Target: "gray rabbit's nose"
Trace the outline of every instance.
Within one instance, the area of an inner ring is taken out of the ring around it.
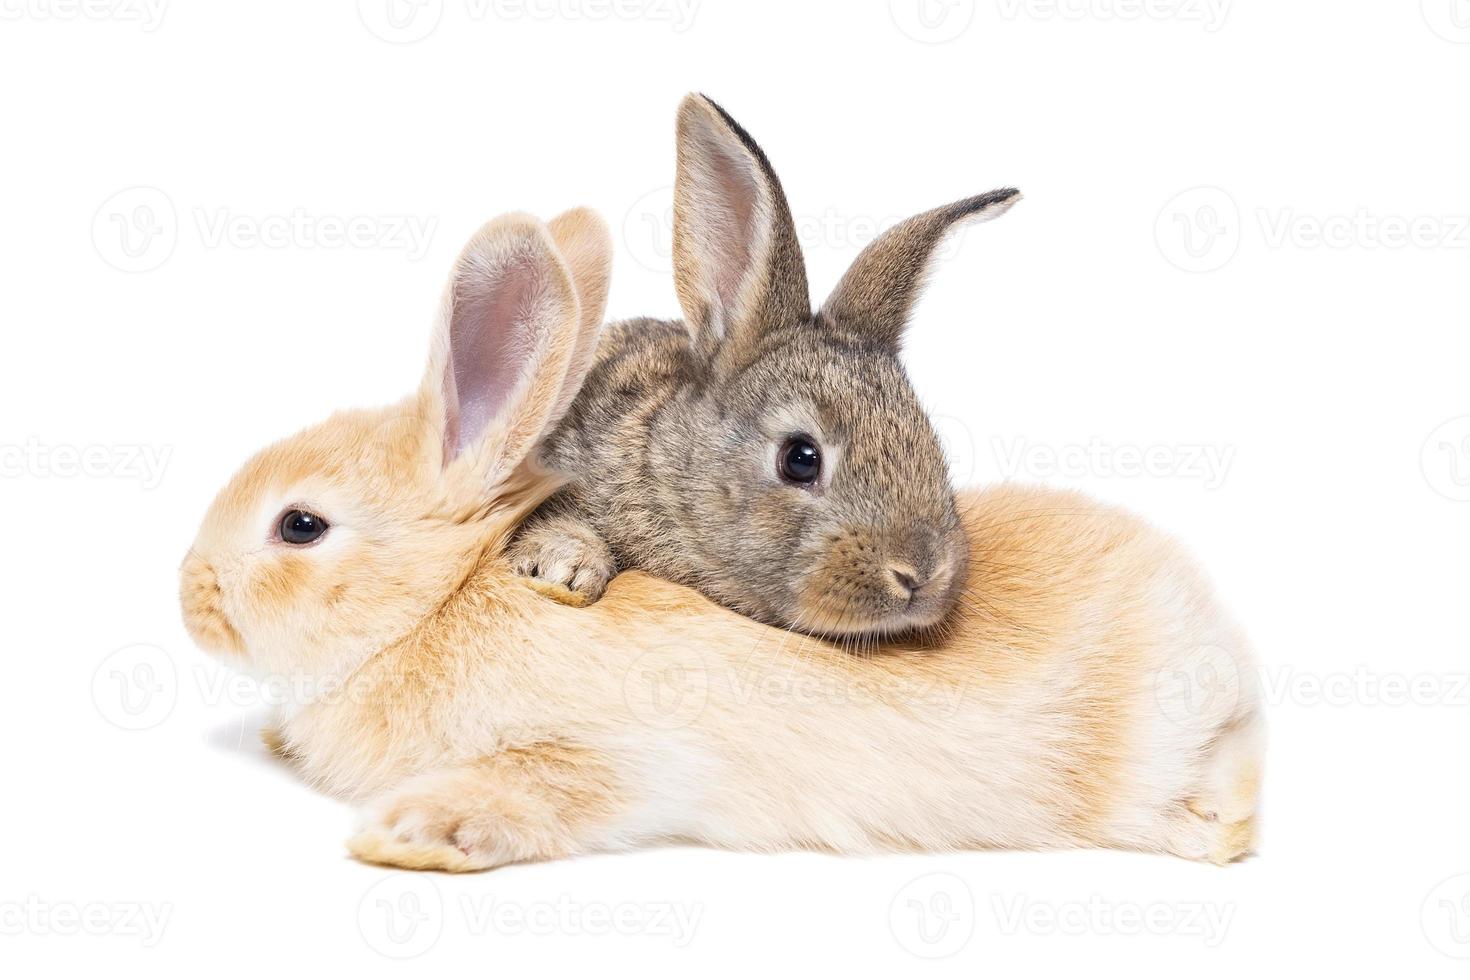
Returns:
[[[931,560],[919,566],[899,561],[890,561],[885,569],[890,591],[907,602],[922,594],[927,595],[947,588],[953,566],[946,560],[937,563]]]
[[[905,547],[896,555],[890,555],[885,564],[885,577],[890,590],[897,596],[907,601],[923,594],[940,592],[947,588],[954,569],[954,560],[947,543],[941,535],[929,528],[919,528],[909,535]]]
[[[926,578],[910,565],[899,563],[890,563],[887,568],[887,572],[890,582],[896,586],[903,599],[909,599],[925,583]]]

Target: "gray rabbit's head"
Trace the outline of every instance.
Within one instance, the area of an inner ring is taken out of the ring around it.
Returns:
[[[957,223],[995,218],[1020,198],[1017,190],[998,190],[920,214],[890,229],[864,249],[822,308],[811,310],[804,264],[784,192],[764,153],[741,127],[713,101],[691,94],[679,113],[674,249],[676,283],[700,371],[689,414],[658,435],[650,461],[663,487],[677,494],[687,547],[696,551],[704,590],[750,615],[813,633],[844,635],[889,633],[934,625],[946,616],[965,580],[967,541],[961,530],[943,451],[899,360],[900,340],[936,245]]]

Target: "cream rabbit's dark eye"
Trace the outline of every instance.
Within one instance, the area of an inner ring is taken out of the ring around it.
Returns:
[[[309,544],[319,539],[326,531],[329,525],[322,517],[303,510],[295,509],[284,513],[279,524],[279,534],[282,541],[291,544],[300,545]]]
[[[821,452],[814,442],[804,435],[788,439],[778,452],[778,471],[783,480],[797,485],[809,485],[815,483],[821,474]]]

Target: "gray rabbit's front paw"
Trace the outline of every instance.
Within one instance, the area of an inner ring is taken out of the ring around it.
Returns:
[[[513,571],[551,588],[537,589],[571,605],[585,605],[600,599],[618,568],[605,542],[590,528],[576,520],[561,517],[537,526],[527,526],[511,547],[509,555]]]

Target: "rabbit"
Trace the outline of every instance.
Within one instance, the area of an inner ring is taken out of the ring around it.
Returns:
[[[514,571],[506,548],[515,529],[557,486],[534,456],[586,374],[606,291],[609,235],[591,214],[573,211],[546,225],[523,214],[498,218],[473,237],[452,269],[420,389],[387,409],[341,412],[256,454],[216,496],[180,569],[180,596],[186,629],[203,648],[290,691],[266,737],[309,783],[360,807],[361,825],[346,846],[358,860],[408,868],[460,871],[676,842],[745,850],[820,849],[847,854],[919,849],[1113,847],[1226,863],[1252,850],[1264,744],[1260,700],[1245,640],[1178,545],[1133,517],[1074,493],[1005,485],[960,496],[957,512],[973,553],[952,628],[926,643],[886,640],[868,657],[739,615],[690,589],[634,570],[617,576],[600,602],[578,609],[545,597]]]
[[[937,626],[951,609],[964,576],[968,551],[941,446],[898,357],[901,337],[935,247],[957,225],[997,218],[1020,198],[1014,189],[994,191],[909,218],[875,240],[861,253],[821,310],[811,311],[803,260],[782,188],[763,151],[729,115],[705,96],[689,95],[678,113],[673,264],[685,322],[638,319],[605,329],[591,373],[563,422],[543,444],[543,463],[571,477],[528,521],[512,546],[513,566],[573,605],[596,601],[617,570],[635,568],[696,588],[718,602],[764,622],[825,636],[854,640]]]

